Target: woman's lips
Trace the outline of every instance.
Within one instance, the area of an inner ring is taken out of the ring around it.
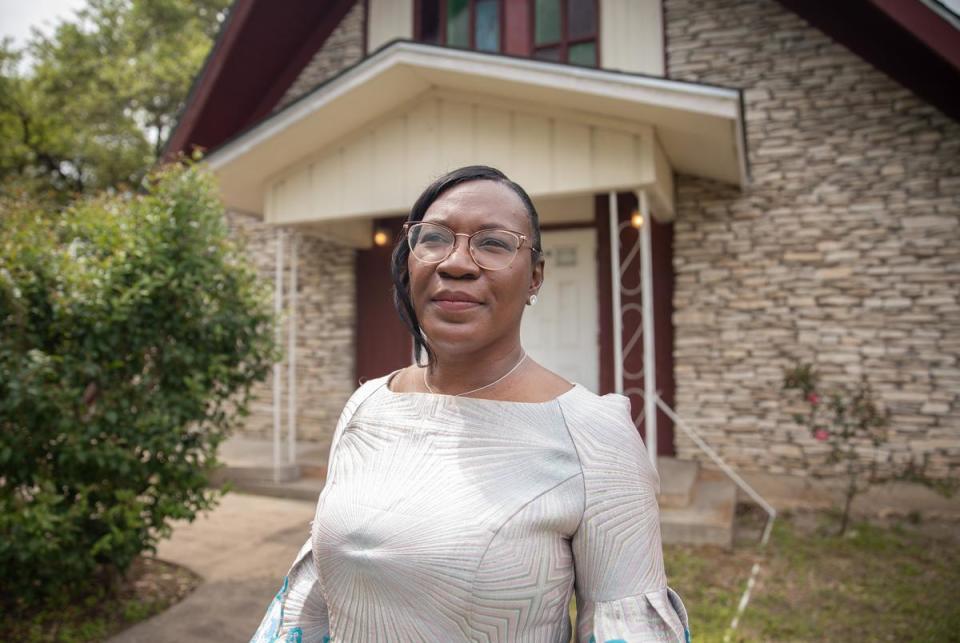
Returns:
[[[446,311],[455,312],[469,310],[482,305],[478,302],[461,300],[435,299],[431,301],[442,310]]]

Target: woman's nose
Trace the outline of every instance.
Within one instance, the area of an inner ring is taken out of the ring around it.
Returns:
[[[467,274],[478,274],[480,269],[469,252],[469,237],[466,235],[459,235],[455,236],[454,247],[450,255],[439,264],[437,268],[439,271],[455,277],[463,276]]]

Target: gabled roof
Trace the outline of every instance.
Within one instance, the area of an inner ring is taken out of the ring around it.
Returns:
[[[342,141],[431,91],[444,90],[454,95],[480,95],[485,100],[516,106],[534,113],[562,109],[558,118],[584,124],[601,119],[628,128],[651,128],[671,165],[676,171],[741,185],[747,180],[741,91],[734,89],[502,55],[455,49],[407,41],[394,41],[279,111],[229,140],[207,156],[207,161],[217,175],[228,206],[256,213],[263,210],[271,181],[331,145],[342,145]],[[637,184],[625,179],[622,188]]]
[[[270,114],[283,96],[357,0],[235,0],[202,69],[194,81],[179,120],[165,146],[164,156],[169,157],[179,152],[189,152],[195,147],[206,149],[216,148],[229,138]]]
[[[354,3],[362,0],[236,0],[201,72],[196,79],[178,123],[165,146],[165,157],[197,147],[210,151],[269,115],[288,89]],[[960,29],[951,14],[932,0],[778,0],[784,5],[955,119],[960,119]]]
[[[778,0],[785,6],[951,117],[960,122],[960,21],[950,10],[933,0]]]

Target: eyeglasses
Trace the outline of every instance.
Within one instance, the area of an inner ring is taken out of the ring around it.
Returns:
[[[421,262],[435,264],[443,262],[454,252],[457,236],[468,236],[468,250],[475,263],[482,269],[493,271],[507,268],[512,262],[528,237],[516,232],[500,229],[484,229],[471,234],[454,232],[444,225],[426,222],[406,222],[403,227],[410,250],[414,257]]]

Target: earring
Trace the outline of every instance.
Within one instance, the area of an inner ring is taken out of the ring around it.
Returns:
[[[533,294],[528,297],[527,304],[531,306],[535,305],[538,299],[536,294]]]

